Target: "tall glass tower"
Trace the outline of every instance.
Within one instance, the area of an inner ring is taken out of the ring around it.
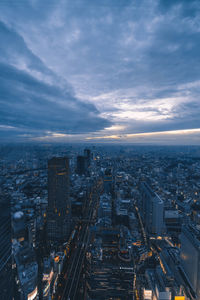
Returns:
[[[70,233],[71,222],[71,206],[69,196],[69,159],[66,157],[54,157],[48,161],[48,200],[47,223],[47,238],[49,243],[53,245],[54,244],[60,245],[63,242],[67,240]]]

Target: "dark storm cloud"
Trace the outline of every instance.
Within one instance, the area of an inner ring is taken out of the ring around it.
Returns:
[[[97,117],[97,110],[90,104],[86,104],[79,101],[66,92],[63,91],[56,87],[48,85],[37,80],[23,71],[20,71],[13,67],[6,65],[0,64],[1,74],[0,88],[1,92],[1,112],[0,114],[1,124],[5,125],[35,129],[51,130],[66,133],[72,133],[90,131],[95,128],[97,130],[102,129],[102,126],[108,124],[106,121]]]
[[[11,126],[20,129],[20,134],[36,131],[42,135],[42,131],[53,131],[63,133],[82,133],[99,130],[106,126],[108,126],[109,122],[99,117],[97,109],[91,104],[84,103],[79,100],[73,95],[72,90],[66,82],[64,88],[55,80],[59,80],[59,77],[46,67],[39,58],[38,58],[29,50],[24,41],[16,32],[8,28],[2,23],[0,23],[0,31],[2,42],[0,48],[0,104],[1,108],[0,113],[0,125]],[[8,127],[8,131],[18,133],[14,129]]]

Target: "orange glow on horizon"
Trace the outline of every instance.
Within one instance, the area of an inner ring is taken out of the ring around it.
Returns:
[[[166,131],[148,132],[140,133],[127,134],[113,135],[101,136],[87,137],[86,140],[101,139],[119,139],[117,140],[123,139],[127,139],[137,137],[145,137],[154,136],[171,135],[182,135],[191,134],[200,133],[200,128],[197,128],[195,129],[174,130]]]

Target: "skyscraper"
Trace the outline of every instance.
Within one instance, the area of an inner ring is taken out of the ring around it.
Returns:
[[[104,181],[104,192],[107,193],[111,193],[112,191],[113,179],[112,174],[112,170],[111,168],[107,168],[105,171],[104,176],[103,183]]]
[[[48,241],[52,244],[59,244],[67,240],[68,236],[69,236],[71,224],[70,225],[71,215],[71,207],[69,197],[69,159],[66,157],[54,157],[48,161],[48,201],[47,224],[47,237]]]
[[[142,198],[142,205],[141,210],[145,226],[148,232],[151,234],[161,235],[163,231],[164,205],[163,200],[154,192],[152,190],[149,185],[145,182],[142,182],[140,189]]]
[[[4,196],[0,197],[0,298],[3,299],[11,300],[12,299],[13,289],[12,266],[12,260],[11,235],[11,222],[10,207],[10,203],[9,198]]]
[[[86,164],[87,168],[90,166],[91,162],[91,151],[88,149],[84,149],[84,155],[86,159]]]
[[[82,175],[86,173],[87,165],[87,161],[85,156],[77,156],[77,173],[80,175]]]

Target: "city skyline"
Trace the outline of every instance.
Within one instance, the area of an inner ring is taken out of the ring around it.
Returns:
[[[200,145],[200,107],[198,98],[200,87],[200,56],[199,52],[200,18],[200,2],[195,0],[187,1],[182,0],[166,1],[162,0],[94,1],[82,1],[76,0],[72,2],[59,0],[43,1],[34,0],[26,1],[22,0],[18,1],[9,0],[0,2],[0,30],[1,34],[0,59],[1,78],[0,85],[1,100],[0,121],[0,142],[76,142],[99,143],[180,144]]]
[[[122,145],[118,146],[102,145],[87,147],[80,145],[53,144],[39,145],[28,144],[21,146],[14,144],[0,147],[1,191],[2,222],[1,272],[2,280],[1,293],[14,293],[7,298],[30,300],[69,299],[96,299],[159,300],[164,299],[173,300],[177,299],[200,300],[200,182],[200,155],[199,146],[178,146],[170,147]]]

